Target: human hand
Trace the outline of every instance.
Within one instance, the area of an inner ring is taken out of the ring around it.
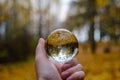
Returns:
[[[47,58],[45,48],[45,43],[44,39],[41,38],[39,41],[39,42],[36,49],[35,64],[37,79],[38,80],[62,80],[58,71],[55,65]]]
[[[44,39],[40,39],[38,45],[36,49],[35,65],[36,68],[37,80],[83,80],[83,79],[85,75],[83,71],[82,72],[82,68],[80,64],[77,63],[79,62],[75,59],[72,59],[72,60],[64,64],[61,64],[54,61],[49,60],[46,55],[45,47],[45,43]]]
[[[84,80],[85,73],[84,72],[83,70],[82,72],[82,65],[78,63],[77,59],[75,58],[74,57],[71,61],[67,62],[63,65],[62,65],[61,69],[62,71],[61,76],[63,80]]]

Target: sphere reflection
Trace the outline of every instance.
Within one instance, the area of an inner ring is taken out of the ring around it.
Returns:
[[[50,58],[59,62],[66,62],[70,60],[77,54],[78,50],[78,41],[72,32],[69,31],[65,29],[58,29],[54,31],[48,36],[46,45],[47,53]]]

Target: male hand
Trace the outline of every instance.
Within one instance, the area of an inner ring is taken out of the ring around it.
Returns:
[[[85,75],[83,71],[82,72],[82,67],[79,63],[78,65],[78,61],[76,59],[72,59],[72,60],[64,64],[61,64],[57,62],[51,60],[50,61],[46,55],[45,47],[45,43],[44,39],[41,38],[39,41],[39,42],[36,49],[35,64],[37,79],[38,80],[83,80]]]
[[[39,42],[36,49],[35,63],[37,78],[37,80],[62,80],[58,71],[54,64],[50,62],[51,61],[47,58],[45,48],[45,43],[44,39],[41,38],[39,41]]]

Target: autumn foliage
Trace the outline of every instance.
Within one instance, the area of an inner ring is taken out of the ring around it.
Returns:
[[[105,54],[107,53],[102,52],[98,52],[95,54],[91,54],[89,51],[89,47],[86,47],[80,46],[80,49],[78,55],[76,56],[79,61],[83,66],[83,70],[85,71],[86,75],[85,80],[119,80],[120,78],[120,55],[119,51],[113,52],[113,51],[109,53]],[[5,80],[34,80],[36,79],[34,63],[34,58],[31,58],[27,61],[15,63],[10,63],[2,65],[1,63],[0,67],[0,79]],[[82,47],[87,49],[82,50]],[[118,50],[120,50],[119,48]]]

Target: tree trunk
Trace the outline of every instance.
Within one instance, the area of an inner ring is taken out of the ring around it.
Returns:
[[[88,17],[90,20],[90,26],[89,37],[91,49],[92,53],[94,53],[96,49],[96,45],[94,37],[94,27],[95,21],[94,23],[94,18],[96,14],[96,5],[94,4],[96,4],[95,0],[88,0]]]

